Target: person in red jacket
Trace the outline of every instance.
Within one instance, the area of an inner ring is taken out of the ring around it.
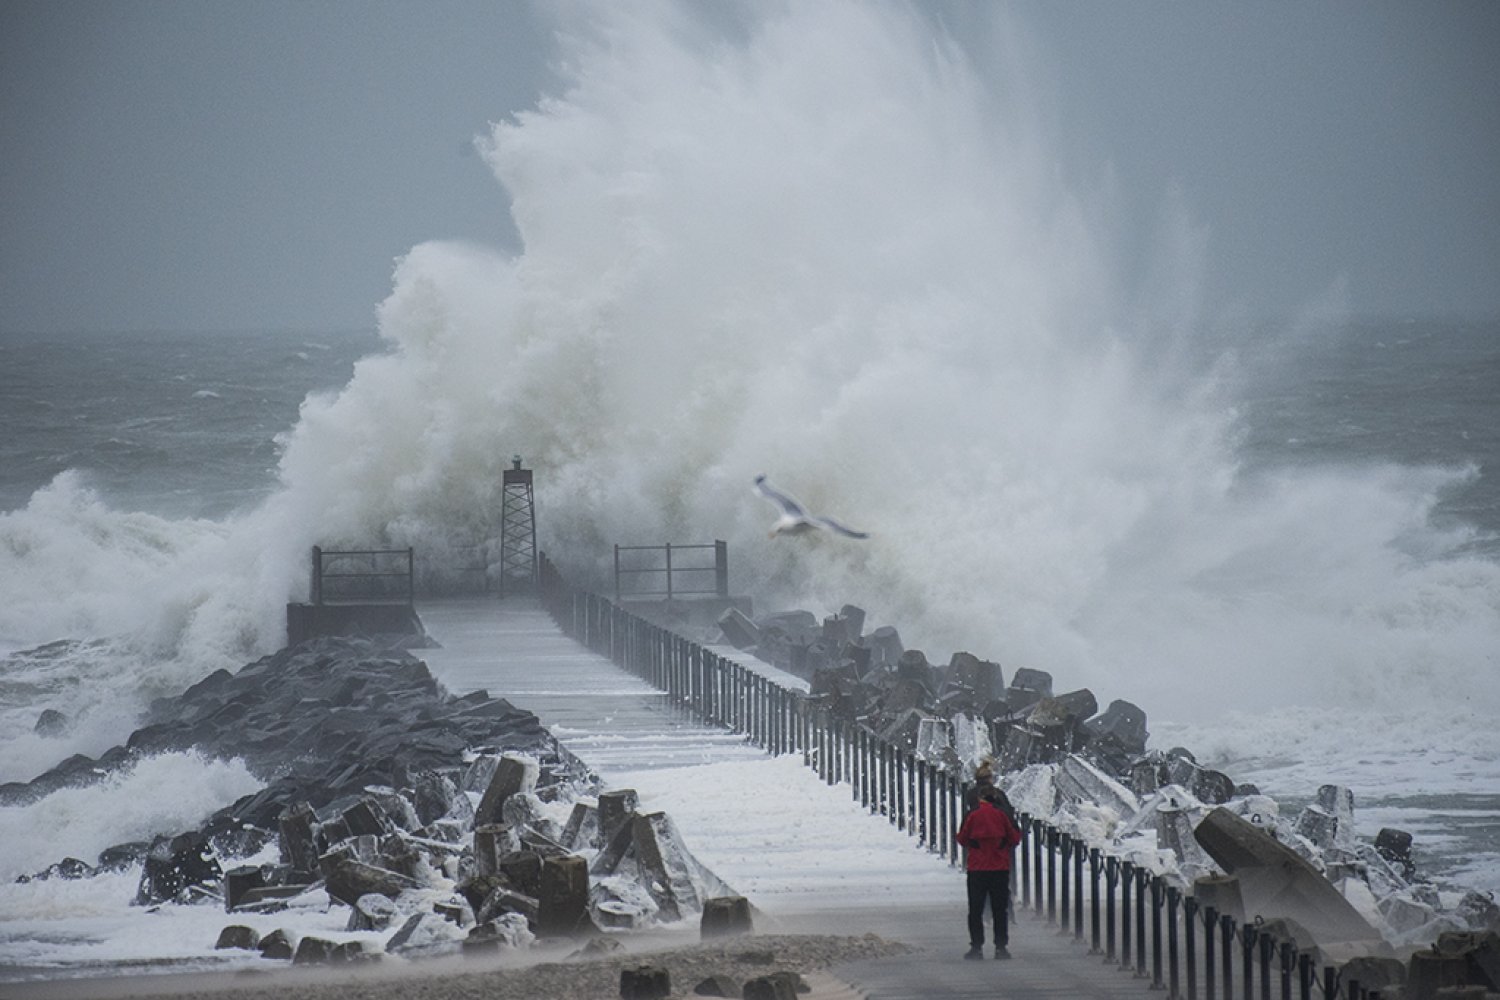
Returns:
[[[1013,822],[997,805],[999,790],[992,787],[982,790],[976,807],[966,815],[956,836],[957,842],[967,849],[966,863],[967,873],[968,923],[971,946],[964,958],[981,959],[984,940],[984,908],[987,900],[994,925],[995,958],[1008,960],[1008,926],[1009,880],[1012,851],[1021,841],[1021,835]]]

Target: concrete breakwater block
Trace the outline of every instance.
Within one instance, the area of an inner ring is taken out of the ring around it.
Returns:
[[[1230,915],[1238,925],[1244,923],[1244,906],[1238,879],[1232,876],[1207,875],[1198,878],[1194,881],[1192,894],[1197,901],[1201,909],[1213,908],[1218,915]]]
[[[729,644],[740,650],[750,649],[760,644],[762,638],[760,630],[752,620],[737,608],[729,608],[716,622]]]
[[[1305,926],[1320,945],[1345,942],[1381,943],[1380,935],[1321,873],[1298,854],[1226,808],[1218,807],[1208,813],[1193,832],[1197,841],[1219,866],[1239,880],[1246,916],[1287,917]]]
[[[474,820],[476,827],[504,822],[503,808],[507,800],[513,795],[534,792],[540,771],[534,758],[515,754],[506,754],[501,756],[477,807]]]
[[[641,965],[622,969],[620,976],[620,1000],[661,1000],[671,994],[670,974],[666,968],[653,965]]]
[[[588,926],[589,879],[588,864],[582,857],[570,855],[563,857],[545,859],[541,867],[536,926],[537,935],[563,936],[573,934]]]
[[[799,988],[802,984],[801,976],[797,972],[787,971],[778,971],[749,980],[744,984],[742,995],[745,1000],[797,1000]]]
[[[713,897],[704,902],[700,924],[700,935],[702,939],[753,933],[753,922],[749,900],[742,896]]]

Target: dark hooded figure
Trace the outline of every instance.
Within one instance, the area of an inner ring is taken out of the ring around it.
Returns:
[[[994,928],[995,959],[1009,959],[1008,936],[1009,880],[1013,849],[1020,843],[1021,836],[1014,823],[998,806],[999,790],[991,787],[981,789],[976,807],[967,814],[956,836],[957,843],[966,848],[968,919],[970,948],[964,957],[971,960],[983,957],[984,929],[984,908],[988,901]]]

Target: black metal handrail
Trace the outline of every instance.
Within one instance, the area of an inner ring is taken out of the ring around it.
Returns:
[[[1267,932],[1259,916],[1244,925],[1209,906],[1200,908],[1186,887],[1110,851],[1114,844],[1093,844],[1042,819],[1021,812],[1017,818],[1023,837],[1013,881],[1020,891],[1016,912],[1028,912],[1089,947],[1088,951],[1174,999],[1309,1000],[1379,1000],[1380,991],[1366,991],[1355,981],[1340,983],[1335,967],[1324,966],[1320,982],[1313,955]],[[847,783],[860,805],[913,836],[920,845],[956,866],[962,856],[954,841],[968,783],[868,729],[831,716],[812,696],[783,687],[757,672],[625,610],[597,595],[570,587],[543,555],[539,564],[540,595],[550,615],[565,633],[666,693],[676,705],[711,723],[724,725],[775,755],[799,753],[827,784]],[[1235,976],[1234,941],[1241,944],[1239,975]],[[1085,934],[1085,897],[1091,914]]]
[[[723,598],[729,597],[727,543],[720,539],[710,544],[631,546],[614,545],[614,591],[616,603],[626,598],[661,597],[670,600],[680,597],[697,596],[712,596]],[[673,553],[712,551],[715,557],[712,565],[674,565]],[[662,564],[649,566],[630,566],[622,564],[622,553],[661,553]],[[697,576],[713,573],[713,587],[699,585],[683,586],[677,582],[682,575]],[[661,578],[657,589],[621,586],[625,578]]]
[[[344,603],[401,602],[411,605],[415,602],[415,568],[414,549],[352,550],[326,550],[319,546],[312,546],[310,602],[316,605]],[[329,581],[342,581],[329,587]]]

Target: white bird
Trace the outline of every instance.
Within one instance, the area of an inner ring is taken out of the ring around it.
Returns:
[[[796,535],[819,529],[826,529],[849,538],[864,539],[869,537],[868,533],[855,530],[829,517],[811,515],[800,502],[770,486],[765,475],[761,474],[755,478],[755,486],[758,493],[778,505],[782,515],[773,525],[769,536],[774,538],[778,534]]]

